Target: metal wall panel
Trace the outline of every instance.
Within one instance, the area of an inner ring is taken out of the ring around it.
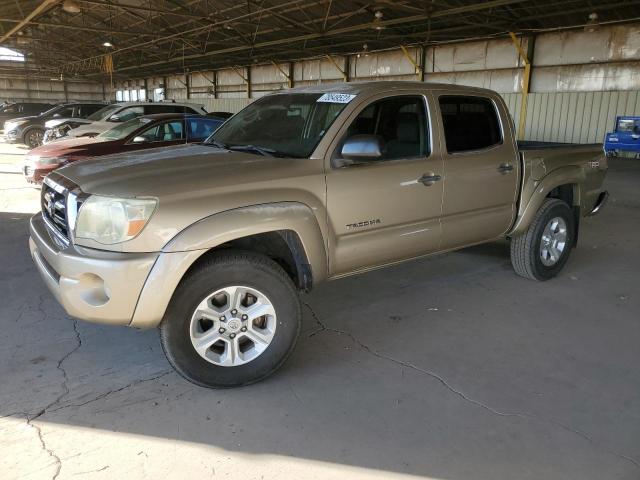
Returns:
[[[64,82],[56,80],[36,79],[28,79],[18,77],[16,78],[0,78],[0,100],[22,101],[59,102],[64,102],[67,98],[71,101],[78,100],[90,100],[103,101],[103,85],[99,83],[81,82],[68,80]],[[65,83],[67,91],[65,96]]]
[[[202,103],[207,111],[212,112],[219,111],[236,113],[253,101],[252,99],[230,98],[217,99],[209,98],[198,99],[198,103]]]
[[[529,93],[525,136],[525,140],[577,143],[602,143],[606,132],[612,129],[617,115],[640,115],[640,91],[558,92]],[[502,94],[513,118],[518,120],[521,101],[521,94]]]

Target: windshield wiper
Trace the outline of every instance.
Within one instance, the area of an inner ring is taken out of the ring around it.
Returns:
[[[247,145],[237,145],[227,146],[227,149],[235,151],[240,151],[255,152],[261,155],[266,156],[285,156],[284,154],[276,150],[264,147],[249,144]]]
[[[275,150],[265,147],[255,145],[251,144],[243,145],[230,145],[217,141],[213,140],[208,142],[204,143],[204,145],[209,145],[226,150],[235,151],[254,152],[258,154],[263,156],[282,157],[287,157],[291,155]]]
[[[203,145],[210,145],[219,148],[224,149],[228,149],[228,146],[225,144],[221,142],[215,141],[210,141],[208,142],[203,142]]]

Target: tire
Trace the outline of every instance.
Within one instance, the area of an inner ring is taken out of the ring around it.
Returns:
[[[553,278],[560,272],[568,260],[575,238],[575,222],[573,213],[571,208],[567,203],[557,199],[546,199],[536,214],[531,224],[523,235],[511,238],[510,248],[512,265],[517,275],[534,280],[543,281]],[[566,234],[562,250],[558,255],[562,228],[563,221]],[[550,223],[556,219],[562,219],[555,224],[559,226],[546,231],[546,229],[554,226]],[[552,238],[551,242],[547,243],[543,237],[547,239]],[[554,250],[553,245],[556,240],[558,241]]]
[[[227,388],[247,385],[264,379],[274,373],[286,360],[292,352],[300,332],[302,313],[299,297],[292,281],[282,268],[269,258],[250,252],[232,251],[215,255],[205,261],[183,279],[174,294],[159,328],[161,345],[169,362],[179,374],[192,383],[209,388]],[[196,343],[208,344],[207,335],[221,338],[214,344],[196,351]],[[254,320],[251,308],[259,306],[269,313]],[[249,306],[232,301],[231,297],[238,298]],[[252,316],[248,320],[244,320],[245,312]],[[200,313],[193,312],[207,312],[202,318]],[[262,341],[270,336],[269,343]],[[248,303],[253,299],[257,300],[252,304]],[[238,311],[231,309],[238,305]],[[251,338],[261,338],[255,342]]]
[[[37,128],[30,128],[24,133],[23,138],[23,143],[32,149],[42,145],[44,133],[44,130]]]

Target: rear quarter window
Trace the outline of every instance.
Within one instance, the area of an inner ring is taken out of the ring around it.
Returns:
[[[454,153],[486,149],[502,143],[502,130],[497,110],[493,101],[489,98],[473,96],[449,95],[439,96],[439,103],[441,112],[446,143],[448,153]]]

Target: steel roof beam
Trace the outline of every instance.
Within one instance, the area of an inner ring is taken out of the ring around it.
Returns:
[[[60,1],[61,0],[43,0],[36,8],[23,19],[19,21],[16,25],[7,32],[3,34],[0,38],[0,44],[4,42],[14,34],[18,32],[27,25],[35,18],[44,13]]]

